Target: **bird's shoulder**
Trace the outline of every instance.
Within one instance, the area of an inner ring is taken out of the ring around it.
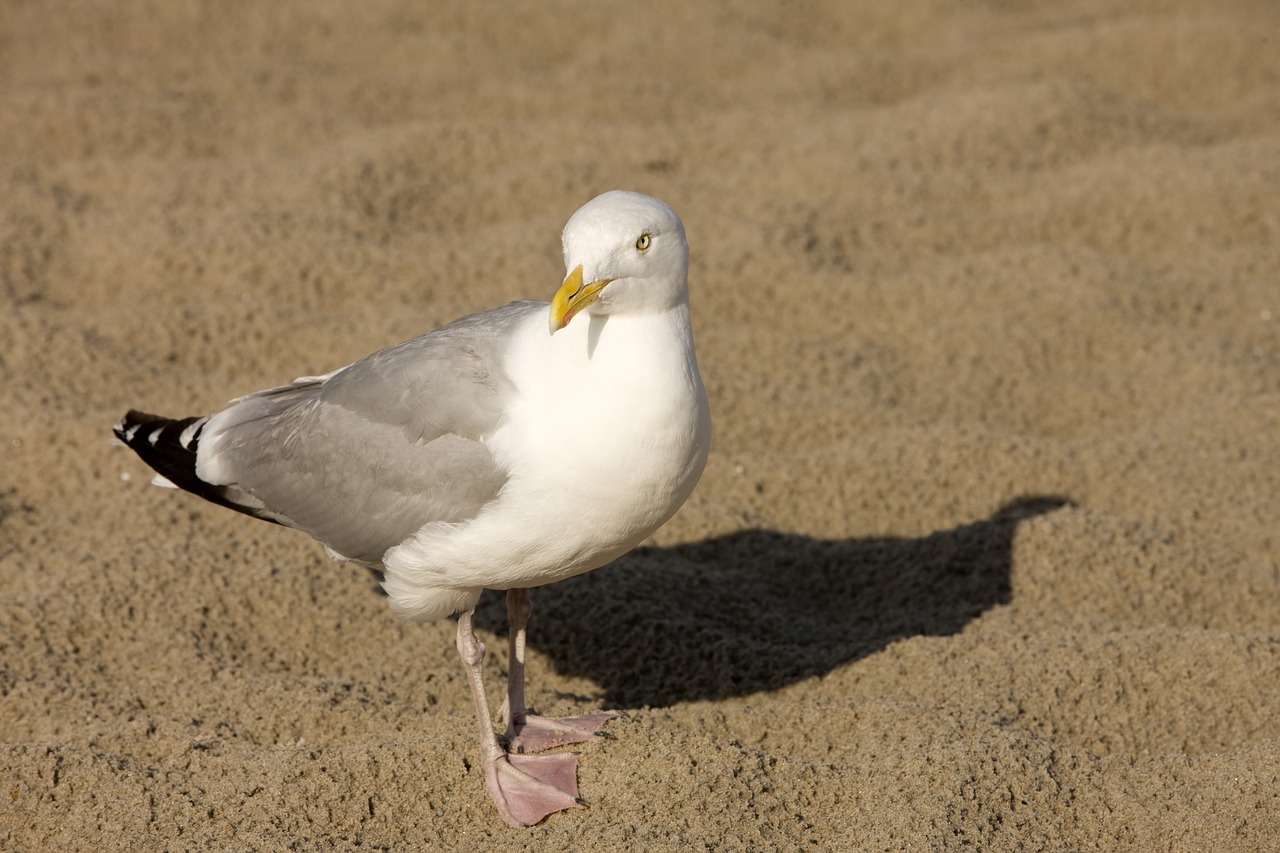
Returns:
[[[496,426],[512,384],[505,367],[505,355],[515,335],[528,326],[530,318],[547,310],[545,303],[521,301],[465,316],[417,337],[383,349],[323,378],[318,390],[321,402],[345,407],[370,420],[402,426],[417,440],[448,432],[472,438],[487,434]]]

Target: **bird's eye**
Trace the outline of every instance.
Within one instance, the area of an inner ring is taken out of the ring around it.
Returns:
[[[652,239],[651,234],[645,232],[640,235],[636,241],[635,246],[638,252],[646,252],[650,247]]]

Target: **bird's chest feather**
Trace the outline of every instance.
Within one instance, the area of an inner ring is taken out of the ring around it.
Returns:
[[[594,386],[588,394],[581,395],[557,431],[558,442],[545,448],[546,457],[557,458],[568,479],[593,484],[608,483],[610,491],[640,491],[655,495],[680,491],[684,477],[700,453],[701,387],[685,381],[652,382],[646,376],[615,376]]]
[[[515,477],[539,483],[543,508],[555,511],[559,506],[576,526],[591,525],[603,535],[625,539],[648,534],[669,517],[694,487],[705,461],[709,421],[705,394],[691,350],[674,333],[666,337],[661,330],[649,333],[642,346],[622,336],[612,339],[602,336],[588,358],[573,350],[545,361],[536,379],[522,387],[522,404],[514,410],[504,438],[519,446],[520,470],[512,472]]]

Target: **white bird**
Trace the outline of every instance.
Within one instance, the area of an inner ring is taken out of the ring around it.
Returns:
[[[528,589],[598,568],[633,548],[674,514],[699,481],[711,440],[709,406],[694,352],[687,289],[688,250],[682,222],[670,206],[638,193],[613,190],[588,202],[570,218],[562,233],[567,276],[550,304],[522,301],[468,316],[332,372],[241,397],[208,417],[170,419],[130,410],[114,432],[157,471],[156,484],[176,486],[238,511],[307,532],[337,558],[355,561],[378,572],[393,611],[409,621],[433,621],[458,613],[457,644],[476,706],[487,789],[504,820],[514,826],[532,825],[552,813],[579,805],[574,754],[527,755],[558,745],[594,740],[610,711],[554,721],[527,713],[523,695],[526,626],[531,608]],[[503,712],[509,753],[496,737],[482,680],[483,646],[472,631],[472,613],[484,588],[507,589],[510,647],[509,681]]]

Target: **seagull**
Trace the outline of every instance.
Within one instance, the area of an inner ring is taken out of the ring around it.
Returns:
[[[520,301],[475,313],[329,373],[242,396],[214,415],[174,419],[130,410],[113,431],[156,472],[153,483],[186,491],[241,513],[303,531],[322,543],[332,557],[366,566],[376,574],[393,612],[408,621],[430,622],[458,614],[456,641],[479,723],[480,755],[488,792],[506,824],[529,827],[553,813],[584,805],[577,793],[576,755],[544,749],[596,740],[613,711],[554,720],[530,713],[524,698],[526,632],[531,610],[530,589],[599,568],[632,549],[668,520],[689,496],[705,467],[710,441],[710,408],[695,356],[688,299],[688,248],[682,221],[667,204],[639,193],[617,190],[596,197],[572,214],[561,235],[567,274],[551,302]],[[484,588],[506,590],[510,656],[501,741],[495,732],[481,672],[485,649],[473,630],[473,611]]]

